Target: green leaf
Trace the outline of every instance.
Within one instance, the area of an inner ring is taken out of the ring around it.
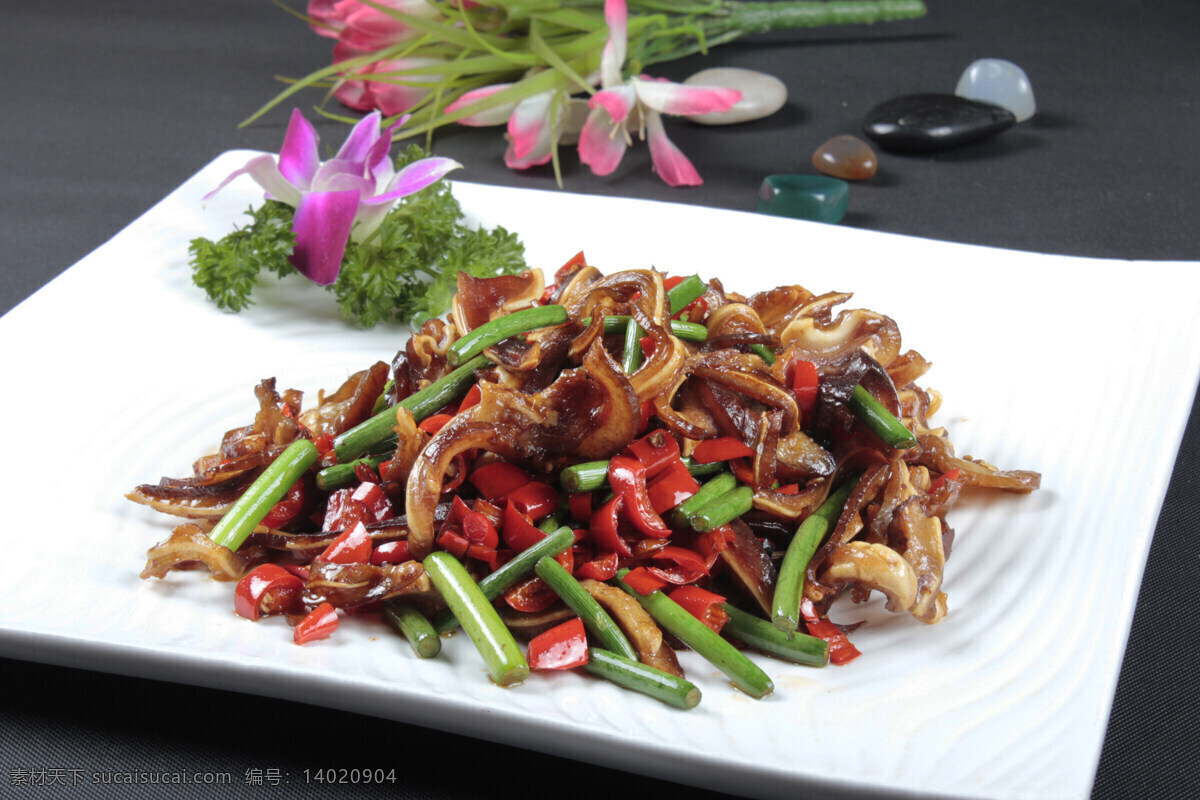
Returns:
[[[237,312],[254,303],[250,296],[260,271],[267,269],[281,276],[295,271],[288,260],[296,238],[291,230],[293,211],[289,206],[275,201],[268,201],[258,209],[248,211],[252,221],[247,226],[236,229],[217,242],[202,238],[193,239],[189,246],[194,281],[220,309]]]

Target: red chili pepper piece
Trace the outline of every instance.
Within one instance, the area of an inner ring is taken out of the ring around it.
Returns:
[[[288,490],[284,497],[275,505],[263,520],[262,524],[269,528],[276,529],[281,527],[294,519],[303,508],[306,494],[303,479],[296,481]]]
[[[719,633],[724,626],[729,620],[729,616],[720,606],[727,601],[725,597],[696,586],[680,586],[669,593],[670,598],[715,632]]]
[[[791,387],[803,415],[811,414],[817,402],[819,386],[819,371],[813,362],[798,360],[791,365]]]
[[[511,551],[505,550],[501,551],[496,548],[486,546],[472,543],[466,548],[465,557],[472,558],[477,560],[487,565],[489,572],[493,572],[511,557]]]
[[[718,438],[703,440],[697,445],[692,454],[692,459],[698,463],[704,464],[731,460],[737,458],[754,456],[754,451],[737,438],[732,436],[723,436]]]
[[[698,298],[673,315],[671,319],[691,321],[700,321],[705,315],[708,308],[707,301],[703,296]]]
[[[461,559],[465,556],[470,543],[459,531],[453,528],[447,528],[438,534],[436,541],[442,548],[456,557]]]
[[[581,619],[577,617],[544,632],[533,638],[529,643],[528,662],[531,670],[567,669],[579,667],[588,663],[588,648],[585,628]]]
[[[446,413],[439,413],[427,417],[418,424],[418,429],[431,435],[435,435],[446,424],[453,419],[454,415]]]
[[[525,613],[534,613],[542,611],[554,604],[558,599],[558,595],[540,578],[535,575],[518,582],[504,593],[504,598],[506,603],[515,610]]]
[[[480,545],[494,549],[498,546],[500,541],[498,531],[491,521],[484,514],[477,511],[470,511],[462,518],[462,532],[464,537],[474,545]]]
[[[662,588],[669,583],[651,572],[646,567],[640,566],[629,571],[622,580],[640,594],[645,595]]]
[[[668,545],[655,551],[652,555],[654,565],[646,568],[650,573],[668,583],[679,585],[694,583],[709,574],[708,566],[704,558],[694,551],[677,545]]]
[[[652,505],[655,511],[660,514],[678,505],[698,491],[700,487],[698,483],[691,475],[682,461],[676,460],[662,473],[648,485],[648,494]]]
[[[366,463],[357,463],[353,465],[356,478],[361,482],[374,484],[380,482],[381,478],[380,473]]]
[[[338,617],[336,609],[329,602],[321,604],[296,625],[293,636],[295,644],[301,645],[329,637],[338,628]]]
[[[941,489],[948,481],[957,481],[961,474],[961,469],[957,468],[953,468],[940,476],[936,480],[932,482],[927,493],[933,493]]]
[[[335,437],[329,433],[322,433],[312,438],[312,440],[322,459],[326,460],[331,457],[334,446]]]
[[[369,517],[368,511],[365,505],[352,499],[353,489],[345,488],[333,491],[328,497],[324,519],[322,525],[322,530],[327,532],[348,530],[358,523],[367,521]]]
[[[301,599],[303,584],[300,578],[279,565],[267,563],[259,566],[241,579],[235,589],[235,612],[246,619],[257,620],[263,615],[298,612],[302,606]]]
[[[303,582],[307,582],[311,571],[306,567],[302,565],[292,564],[282,564],[283,568],[300,579]]]
[[[726,549],[735,539],[736,535],[730,525],[724,525],[707,532],[700,533],[695,537],[693,546],[697,553],[704,559],[707,569],[711,571],[720,553]]]
[[[644,535],[655,538],[668,538],[671,534],[671,530],[663,521],[655,510],[649,497],[646,481],[646,468],[639,460],[625,456],[617,456],[610,459],[608,473],[609,483],[617,496],[621,497],[625,514]]]
[[[644,465],[647,479],[653,479],[678,463],[682,465],[680,448],[674,437],[662,430],[657,430],[649,434],[633,441],[629,444],[624,454],[635,458]]]
[[[362,483],[351,493],[351,499],[362,504],[375,521],[384,521],[393,517],[392,507],[386,494],[377,483]]]
[[[799,485],[794,483],[788,484],[778,487],[775,491],[780,494],[787,495],[794,495],[799,494]]]
[[[460,413],[478,404],[481,399],[481,390],[478,383],[472,385],[463,398],[459,406],[458,411]]]
[[[372,554],[372,541],[363,523],[359,522],[352,528],[344,532],[335,539],[316,560],[338,564],[355,564],[368,563]]]
[[[571,493],[568,497],[568,511],[572,520],[585,521],[589,519],[593,510],[592,506],[593,498],[591,493]]]
[[[411,560],[407,540],[398,540],[379,545],[373,551],[370,558],[370,564],[378,566],[389,564],[403,563]]]
[[[535,521],[540,520],[548,516],[556,510],[559,502],[558,493],[546,483],[539,481],[531,481],[523,486],[509,493],[506,497],[507,501]]]
[[[547,534],[540,530],[510,502],[506,505],[503,517],[501,534],[505,543],[516,552],[521,552],[545,538]]]
[[[655,339],[650,336],[646,336],[639,339],[639,345],[645,357],[652,357],[655,351]]]
[[[684,276],[670,276],[663,279],[664,288],[668,290],[672,289],[684,280]]]
[[[860,651],[850,642],[843,630],[830,620],[819,617],[811,600],[805,598],[801,603],[801,613],[805,621],[809,634],[825,640],[829,645],[829,651],[830,663],[837,665],[845,664],[861,655]]]
[[[648,401],[641,404],[640,409],[641,413],[639,425],[637,431],[639,435],[646,431],[650,422],[654,417],[655,412],[653,402]]]
[[[517,489],[530,482],[530,477],[518,467],[507,462],[495,461],[480,467],[473,471],[468,479],[476,488],[484,498],[490,501],[503,500],[508,493]]]
[[[606,502],[592,514],[589,523],[589,529],[598,551],[613,552],[622,557],[632,557],[632,551],[621,535],[619,521],[624,503],[619,495]]]
[[[619,560],[616,552],[605,552],[580,563],[573,573],[576,578],[580,579],[589,578],[600,581],[606,581],[612,579],[616,574],[619,564]]]

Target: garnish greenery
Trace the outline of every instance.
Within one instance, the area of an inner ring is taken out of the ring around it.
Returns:
[[[457,272],[462,271],[478,277],[515,273],[525,269],[524,247],[516,235],[501,227],[472,229],[466,225],[463,210],[443,180],[404,199],[391,210],[378,230],[362,243],[351,241],[347,246],[338,279],[325,289],[334,293],[346,319],[366,327],[389,321],[408,322],[439,315],[447,309],[456,289]],[[236,312],[254,304],[251,294],[263,270],[283,276],[299,272],[287,261],[296,239],[291,229],[294,208],[270,199],[249,212],[252,221],[215,242],[200,237],[189,245],[194,281],[220,309]],[[411,145],[397,157],[397,169],[428,155],[419,145]]]

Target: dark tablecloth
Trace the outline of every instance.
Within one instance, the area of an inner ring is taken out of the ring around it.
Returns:
[[[882,156],[879,176],[854,188],[845,225],[953,241],[1062,254],[1135,259],[1200,259],[1194,193],[1200,174],[1195,138],[1200,128],[1200,4],[1186,0],[963,3],[928,0],[929,16],[910,22],[772,34],[653,70],[677,80],[705,66],[745,66],[783,77],[791,94],[784,111],[754,125],[716,129],[671,122],[670,133],[707,179],[701,189],[669,190],[651,172],[645,147],[631,153],[614,176],[596,179],[569,154],[564,161],[566,189],[751,210],[763,175],[811,171],[810,153],[830,135],[858,131],[865,111],[888,96],[921,91],[952,91],[964,66],[979,57],[1003,57],[1023,66],[1035,87],[1038,116],[993,140],[930,157]],[[0,31],[4,86],[0,111],[0,264],[0,311],[6,311],[118,231],[215,156],[230,148],[278,149],[289,109],[279,108],[248,128],[237,123],[281,88],[274,76],[299,76],[328,62],[330,44],[267,0],[211,0],[203,3],[65,0],[43,4],[6,4]],[[11,779],[21,770],[215,770],[236,776],[231,786],[111,791],[113,797],[488,797],[513,795],[603,797],[626,792],[707,794],[646,778],[320,707],[4,658],[0,724],[0,795],[11,797],[93,797],[95,786],[19,787]],[[1195,726],[1200,695],[1200,625],[1193,611],[1200,509],[1200,415],[1193,411],[1149,557],[1092,796],[1098,800],[1200,797],[1200,737]],[[550,170],[521,174],[506,170],[498,131],[456,129],[436,139],[436,150],[466,163],[463,180],[553,189]],[[373,787],[304,783],[304,768],[407,767],[404,782]],[[1131,270],[1128,289],[1143,303],[1172,286],[1145,286]],[[59,453],[52,461],[65,471],[88,468]],[[326,142],[341,140],[340,125],[322,121]],[[6,375],[4,391],[37,391]],[[20,502],[19,487],[8,486],[4,502]],[[299,103],[308,110],[321,98],[307,93]],[[62,532],[48,513],[45,536]],[[1097,381],[1120,380],[1120,364]],[[242,779],[261,774],[261,787]]]

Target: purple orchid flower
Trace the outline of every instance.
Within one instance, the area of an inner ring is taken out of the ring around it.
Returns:
[[[397,172],[389,155],[393,132],[407,120],[406,116],[381,133],[381,115],[377,110],[357,123],[336,155],[327,162],[319,161],[317,132],[298,110],[293,111],[279,157],[264,155],[253,158],[245,166],[231,174],[204,198],[205,202],[236,178],[246,173],[264,189],[267,197],[295,207],[293,227],[297,239],[290,260],[296,269],[319,285],[330,285],[337,279],[348,240],[363,241],[378,229],[394,202],[433,184],[461,164],[449,158],[429,157],[412,163]]]

